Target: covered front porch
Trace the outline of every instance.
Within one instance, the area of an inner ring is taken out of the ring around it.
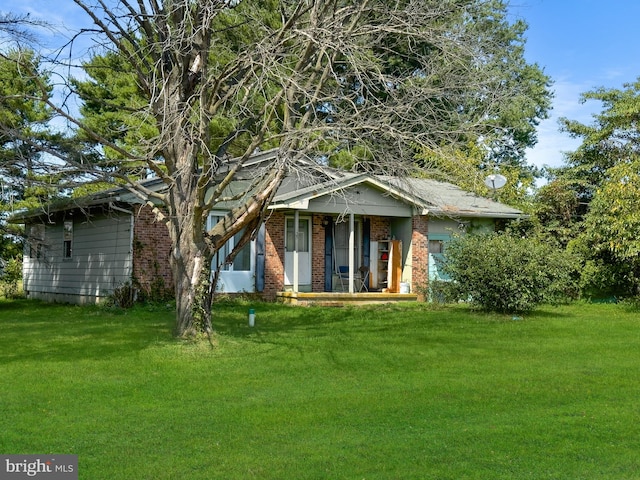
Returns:
[[[407,251],[403,251],[403,240],[394,236],[403,234],[400,226],[404,226],[406,231],[405,248],[411,241],[411,219],[406,217],[389,217],[357,215],[352,212],[342,215],[322,213],[306,217],[296,210],[287,214],[284,290],[276,293],[276,300],[285,304],[336,306],[374,304],[400,302],[416,302],[420,295],[410,292],[410,283],[405,280],[412,273],[403,260],[407,258]]]
[[[374,294],[407,294],[411,289],[411,265],[409,252],[412,234],[412,219],[408,216],[399,216],[396,210],[396,216],[357,215],[349,211],[346,215],[321,213],[303,214],[296,210],[283,213],[285,218],[284,267],[284,280],[281,291],[291,293],[313,293],[361,295]]]
[[[412,242],[413,227],[412,220],[423,211],[415,207],[415,202],[389,191],[389,187],[364,176],[347,176],[348,182],[329,182],[323,189],[316,186],[310,190],[291,187],[290,191],[275,198],[270,208],[272,222],[277,223],[280,214],[283,218],[284,235],[283,244],[274,246],[276,251],[283,247],[283,283],[278,291],[296,294],[303,293],[344,294],[355,295],[355,300],[361,295],[400,294],[413,290],[412,264],[409,252]],[[277,232],[271,235],[276,240]]]

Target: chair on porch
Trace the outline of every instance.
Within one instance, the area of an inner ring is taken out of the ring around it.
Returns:
[[[361,266],[359,269],[360,278],[358,279],[360,283],[358,291],[361,292],[365,291],[368,292],[369,290],[369,280],[370,270],[368,266]]]

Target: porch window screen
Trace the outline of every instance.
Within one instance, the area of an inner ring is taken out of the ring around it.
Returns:
[[[341,222],[335,224],[334,229],[335,268],[337,272],[339,266],[349,266],[349,222]],[[353,268],[357,270],[361,265],[360,262],[359,246],[361,242],[360,239],[360,225],[359,221],[356,221],[354,227],[355,232],[354,251],[355,264]]]

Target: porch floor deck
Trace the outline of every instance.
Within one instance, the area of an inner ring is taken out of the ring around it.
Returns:
[[[320,292],[316,293],[302,292],[277,292],[276,297],[277,301],[288,304],[299,305],[315,305],[332,306],[359,305],[381,303],[408,302],[416,302],[419,295],[410,293],[389,293],[371,292],[357,293],[335,292]]]

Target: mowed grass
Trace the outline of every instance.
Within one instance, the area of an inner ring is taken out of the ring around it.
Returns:
[[[214,349],[207,342],[187,343],[171,338],[174,312],[160,307],[138,307],[128,312],[18,301],[0,303],[0,453],[39,453],[78,454],[80,479],[640,479],[640,324],[638,312],[620,305],[580,305],[544,308],[523,318],[476,313],[463,306],[432,309],[423,304],[350,308],[300,308],[269,304],[228,303],[216,306]],[[247,310],[256,309],[256,327],[248,328]]]

